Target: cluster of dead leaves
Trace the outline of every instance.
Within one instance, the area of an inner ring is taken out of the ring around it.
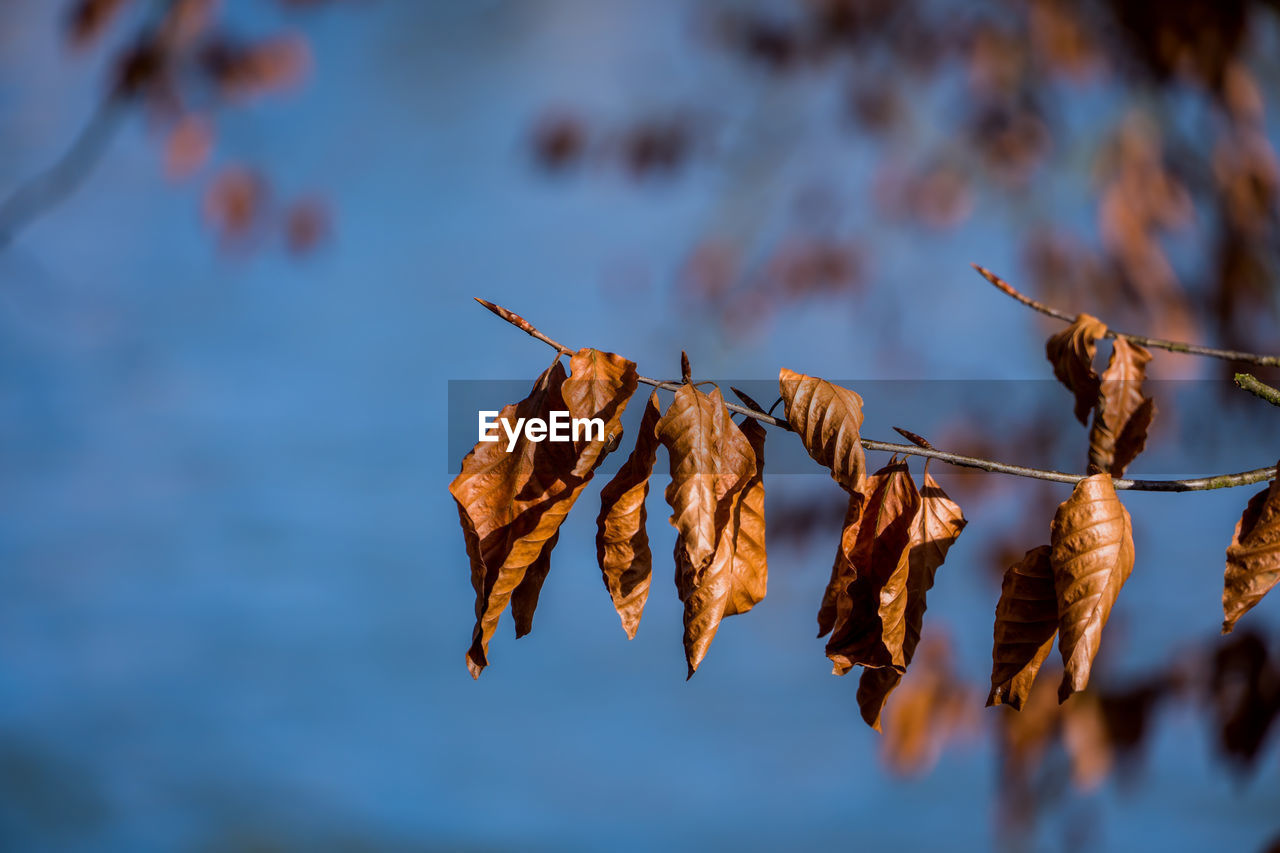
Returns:
[[[1106,325],[1085,314],[1050,339],[1045,350],[1055,373],[1075,398],[1075,416],[1089,427],[1088,474],[1056,509],[1046,544],[1030,550],[1006,570],[995,615],[989,704],[1021,709],[1031,700],[1037,675],[1057,639],[1063,670],[1057,700],[1085,691],[1107,621],[1135,562],[1132,522],[1114,483],[1143,449],[1156,406],[1142,391],[1149,352],[1122,336],[1116,335],[1108,366],[1100,376],[1092,366]],[[653,564],[645,504],[660,445],[668,453],[671,481],[665,493],[675,531],[675,585],[684,609],[684,647],[689,677],[702,663],[724,617],[747,612],[765,597],[767,586],[763,473],[765,429],[752,417],[735,423],[717,386],[708,394],[692,381],[686,357],[682,381],[664,412],[656,391],[648,397],[632,452],[602,492],[595,545],[604,583],[629,638],[635,635],[651,588]],[[928,592],[967,520],[925,467],[920,487],[899,458],[868,474],[861,436],[863,398],[849,388],[782,368],[778,384],[788,426],[847,495],[839,544],[816,619],[836,675],[863,667],[856,697],[864,721],[879,731],[889,694],[899,686],[920,644]],[[521,433],[511,451],[496,442],[477,442],[450,488],[460,511],[476,598],[476,623],[466,661],[474,677],[488,664],[488,646],[501,613],[510,602],[519,637],[528,632],[561,524],[601,461],[621,442],[621,416],[639,384],[634,364],[618,355],[585,348],[571,355],[568,376],[558,354],[525,400],[504,407],[500,419],[551,418],[550,412],[567,410],[573,418],[603,418],[605,436],[573,443],[536,442]],[[1251,500],[1228,548],[1223,600],[1226,632],[1280,580],[1280,478]],[[933,711],[913,715],[919,696],[891,713],[907,721],[895,736],[904,767],[932,751],[911,732],[920,719],[960,720],[959,715],[934,713],[964,693],[934,657],[916,692]],[[500,314],[530,332],[528,322],[495,307]]]

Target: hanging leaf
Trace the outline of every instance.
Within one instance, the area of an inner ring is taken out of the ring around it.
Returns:
[[[851,494],[863,493],[866,467],[860,436],[863,400],[857,393],[826,381],[782,368],[779,377],[780,390],[784,401],[786,418],[791,427],[800,437],[809,455],[831,471],[833,479]]]
[[[972,707],[972,690],[955,673],[950,650],[944,638],[932,636],[920,646],[919,662],[906,679],[894,703],[887,708],[884,721],[885,735],[881,743],[881,759],[890,771],[899,776],[917,775],[928,771],[935,763],[948,742],[971,736],[976,726],[976,715]]]
[[[604,581],[629,639],[634,638],[651,585],[652,557],[646,527],[647,516],[645,504],[658,445],[657,426],[660,416],[658,396],[654,391],[647,401],[635,447],[615,476],[601,491],[601,509],[597,521],[597,554]]]
[[[949,498],[925,468],[920,505],[913,525],[909,547],[909,567],[903,648],[904,666],[909,666],[920,640],[928,592],[933,586],[937,570],[945,561],[947,554],[967,523],[959,506]],[[900,683],[902,676],[890,667],[865,669],[860,679],[857,700],[864,720],[876,730],[880,730],[880,716],[888,696]]]
[[[676,583],[684,609],[684,642],[690,678],[702,661],[723,617],[734,586],[734,543],[740,510],[737,498],[755,474],[755,459],[751,443],[729,416],[718,387],[709,396],[688,383],[677,390],[674,401],[658,423],[658,435],[669,456],[672,480],[666,490],[666,500],[673,510],[670,521],[678,533],[675,549]]]
[[[861,493],[851,495],[842,525],[841,543],[837,550],[829,581],[824,594],[818,615],[819,631],[818,638],[823,637],[833,629],[836,621],[836,603],[840,594],[856,577],[856,569],[850,559],[855,544],[862,515],[862,510],[865,499]]]
[[[733,582],[729,599],[723,615],[735,615],[747,612],[765,597],[767,590],[766,528],[764,510],[765,490],[763,485],[765,428],[755,420],[748,417],[740,427],[752,449],[755,460],[755,471],[737,498],[736,528],[734,537]]]
[[[996,607],[992,659],[991,689],[986,706],[1006,704],[1020,711],[1030,693],[1038,671],[1051,650],[1058,627],[1058,606],[1055,591],[1050,546],[1042,546],[1028,551],[1020,561],[1009,567],[1004,576],[1000,600]]]
[[[1117,497],[1110,475],[1104,473],[1091,476],[1078,483],[1067,501],[1060,505],[1051,526],[1052,562],[1059,617],[1059,647],[1064,664],[1064,674],[1059,690],[1060,702],[1087,685],[1092,663],[1098,651],[1101,634],[1120,590],[1134,567],[1134,549],[1130,516]]]
[[[1144,448],[1148,431],[1155,413],[1154,400],[1143,395],[1142,386],[1145,379],[1146,366],[1152,357],[1147,350],[1122,338],[1116,338],[1109,363],[1101,378],[1099,396],[1090,435],[1089,469],[1110,473],[1114,477],[1121,477],[1128,466]]]
[[[621,435],[621,416],[638,384],[635,364],[619,355],[583,348],[571,357],[570,364],[571,375],[563,384],[562,395],[572,419],[598,418],[604,420],[604,442],[582,434],[574,439],[572,446],[577,459],[573,472],[574,476],[589,476]]]
[[[569,411],[576,417],[600,417],[606,421],[606,439],[577,444],[547,441],[533,442],[521,431],[510,453],[505,441],[479,442],[463,460],[461,471],[449,487],[458,507],[471,567],[477,619],[466,663],[474,678],[488,665],[487,648],[501,614],[514,596],[519,605],[513,605],[518,636],[528,632],[559,527],[602,457],[610,434],[636,385],[634,364],[622,358],[583,350],[570,359],[579,383],[571,403],[564,398],[566,375],[559,358],[540,376],[527,399],[503,408],[498,418],[514,424],[520,417],[550,420],[551,411]],[[582,383],[589,381],[612,389],[611,393],[596,393],[593,403],[585,401]]]
[[[1092,365],[1096,350],[1096,340],[1106,335],[1107,327],[1097,318],[1087,314],[1080,314],[1067,329],[1049,338],[1046,347],[1046,354],[1053,367],[1055,375],[1075,396],[1075,415],[1082,424],[1086,423],[1088,412],[1094,408],[1099,396],[1099,378]]]
[[[1263,639],[1253,631],[1245,630],[1227,640],[1217,651],[1212,659],[1206,699],[1217,727],[1217,745],[1220,752],[1242,769],[1249,769],[1255,762],[1280,711],[1280,672]]]
[[[1240,618],[1260,601],[1280,580],[1280,477],[1276,477],[1267,488],[1253,496],[1236,526],[1227,554],[1223,598],[1224,620],[1222,633],[1229,633]]]
[[[854,580],[836,592],[834,628],[826,646],[826,654],[833,661],[833,674],[844,675],[856,664],[872,667],[892,667],[899,672],[905,671],[904,643],[906,632],[907,583],[909,574],[912,533],[921,498],[905,462],[894,461],[865,480],[869,493],[848,566],[841,567],[840,576],[852,574]],[[836,560],[846,560],[843,546]]]

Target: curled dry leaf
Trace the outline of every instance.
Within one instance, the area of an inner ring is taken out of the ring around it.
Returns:
[[[1145,446],[1147,433],[1155,413],[1154,401],[1143,394],[1142,388],[1147,364],[1152,357],[1146,349],[1123,338],[1116,338],[1109,363],[1101,378],[1099,396],[1090,434],[1089,469],[1110,473],[1114,477],[1120,477]]]
[[[959,506],[949,498],[926,469],[921,490],[921,502],[912,527],[909,548],[909,569],[906,594],[905,629],[903,644],[904,666],[909,666],[920,641],[928,592],[933,586],[937,570],[945,561],[947,554],[967,523]],[[864,669],[859,684],[857,699],[864,720],[876,730],[880,730],[880,715],[888,696],[899,684],[902,676],[890,667]]]
[[[1223,633],[1230,632],[1238,620],[1261,600],[1280,580],[1280,477],[1276,477],[1267,488],[1253,496],[1236,526],[1230,545],[1227,550],[1224,580],[1223,605],[1224,614]]]
[[[1020,711],[1030,693],[1038,671],[1051,650],[1058,625],[1058,606],[1055,591],[1050,546],[1042,546],[1026,552],[1023,558],[1006,571],[995,615],[991,688],[986,706],[1005,704]]]
[[[756,464],[751,443],[729,416],[718,387],[709,396],[688,383],[677,390],[674,401],[658,423],[658,435],[669,456],[672,481],[666,489],[666,500],[673,510],[670,521],[678,533],[675,549],[676,584],[684,609],[684,643],[690,678],[702,661],[726,611],[734,589],[734,546],[740,502],[737,498],[755,476]]]
[[[1087,314],[1080,314],[1068,328],[1048,339],[1046,346],[1046,354],[1053,367],[1055,375],[1075,396],[1075,415],[1082,424],[1086,423],[1088,412],[1094,408],[1099,396],[1099,378],[1092,365],[1096,350],[1096,340],[1106,334],[1108,327],[1097,318]]]
[[[646,527],[647,514],[645,504],[658,445],[657,426],[661,414],[657,393],[653,392],[647,401],[635,447],[616,475],[601,491],[601,509],[597,521],[597,554],[604,581],[629,639],[634,638],[651,585],[652,557]]]
[[[1079,482],[1068,499],[1059,507],[1051,526],[1052,561],[1059,618],[1059,646],[1064,664],[1064,674],[1059,690],[1060,702],[1087,685],[1092,663],[1098,651],[1101,634],[1122,586],[1132,571],[1135,557],[1130,516],[1117,497],[1110,474],[1095,474]]]
[[[470,561],[477,620],[466,662],[474,678],[488,665],[487,648],[502,612],[511,600],[518,636],[528,632],[560,525],[603,455],[609,436],[620,430],[619,417],[637,383],[635,365],[622,357],[583,349],[570,359],[575,381],[568,381],[559,358],[540,376],[528,398],[503,408],[498,419],[536,418],[549,419],[551,411],[569,411],[572,418],[599,417],[606,421],[605,439],[579,445],[560,442],[530,442],[522,431],[510,453],[505,442],[479,442],[464,459],[460,473],[449,487],[456,501]]]
[[[755,420],[747,418],[740,428],[754,452],[755,471],[739,495],[735,513],[731,522],[735,527],[733,569],[733,582],[724,615],[735,615],[747,612],[765,597],[767,590],[766,522],[764,512],[765,490],[763,485],[765,428]]]
[[[782,368],[779,377],[780,390],[784,401],[786,419],[801,439],[810,456],[831,471],[833,479],[851,494],[863,493],[866,467],[860,436],[863,399],[855,392],[820,379]]]
[[[864,496],[859,493],[850,496],[842,525],[841,541],[822,600],[817,618],[819,626],[818,638],[825,636],[833,629],[836,621],[836,603],[840,594],[856,576],[856,571],[851,563],[848,555],[852,553],[861,519]]]
[[[892,668],[899,672],[905,671],[904,643],[906,635],[907,590],[913,529],[922,499],[904,462],[895,461],[866,479],[869,493],[856,534],[851,555],[847,558],[843,543],[837,554],[838,567],[834,625],[825,653],[833,661],[833,674],[844,675],[855,665]]]

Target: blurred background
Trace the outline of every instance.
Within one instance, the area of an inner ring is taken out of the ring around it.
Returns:
[[[1269,729],[1280,707],[1279,604],[1269,597],[1220,640],[1223,551],[1254,487],[1183,495],[1127,493],[1139,560],[1110,621],[1091,690],[1057,709],[1055,672],[1023,713],[983,708],[1001,572],[1038,544],[1066,487],[931,467],[971,520],[933,587],[921,654],[875,734],[858,717],[855,676],[832,678],[813,624],[843,516],[841,493],[822,469],[783,462],[767,480],[772,574],[768,598],[748,614],[726,621],[696,677],[685,683],[660,458],[648,509],[657,578],[636,640],[625,640],[594,561],[595,486],[563,528],[532,635],[516,643],[504,617],[478,683],[463,666],[474,615],[467,560],[448,486],[462,459],[450,427],[474,425],[475,406],[450,406],[459,388],[500,405],[518,399],[547,362],[547,349],[476,307],[473,295],[506,304],[564,343],[625,353],[648,375],[674,376],[685,348],[697,374],[769,392],[780,365],[845,382],[868,396],[866,436],[891,440],[900,424],[947,448],[1028,465],[1083,471],[1087,438],[1044,358],[1043,338],[1062,327],[1001,296],[967,266],[977,261],[1061,310],[1092,312],[1123,331],[1277,353],[1279,13],[1274,2],[747,0],[397,0],[6,0],[0,7],[0,790],[0,848],[7,850],[360,850],[937,849],[1264,849],[1280,832],[1280,769]],[[1135,477],[1199,476],[1275,464],[1277,412],[1229,384],[1234,365],[1157,352],[1150,370],[1160,411]],[[786,435],[772,433],[768,458],[786,460]]]

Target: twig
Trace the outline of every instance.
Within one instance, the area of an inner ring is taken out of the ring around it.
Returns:
[[[1108,328],[1105,338],[1123,338],[1146,347],[1152,347],[1174,352],[1204,356],[1239,362],[1245,362],[1265,366],[1280,366],[1280,356],[1276,356],[1206,347],[1182,342],[1159,339],[1115,330]],[[989,270],[977,264],[972,264],[973,268],[989,282],[1007,295],[1039,313],[1070,323],[1075,321],[1076,317],[1026,296]]]
[[[0,249],[10,244],[18,233],[45,212],[66,198],[86,180],[103,155],[117,127],[125,104],[124,97],[117,92],[105,97],[62,157],[48,169],[32,178],[12,192],[0,206]]]
[[[1234,380],[1239,387],[1276,406],[1280,406],[1280,390],[1262,382],[1252,375],[1247,373],[1235,373]]]
[[[1074,485],[1087,477],[1082,475],[1015,465],[927,448],[862,438],[861,443],[866,450],[889,452],[937,459],[956,466]],[[1178,480],[1150,480],[1114,479],[1114,487],[1119,490],[1174,492],[1209,490],[1258,483],[1275,477],[1277,472],[1275,467],[1203,478]],[[563,354],[572,355],[575,351],[547,336],[522,317],[500,306],[477,297],[476,301],[498,316]],[[789,431],[791,427],[787,422],[759,410],[726,402],[727,409]],[[681,389],[681,384],[637,376],[639,382],[657,388],[675,391]]]

